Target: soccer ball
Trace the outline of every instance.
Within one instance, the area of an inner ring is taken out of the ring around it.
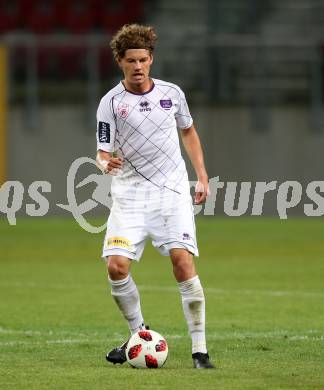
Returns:
[[[152,330],[142,330],[132,335],[128,342],[127,346],[126,353],[127,360],[130,365],[135,368],[159,368],[163,366],[167,358],[168,354],[168,346],[165,338],[158,333]]]

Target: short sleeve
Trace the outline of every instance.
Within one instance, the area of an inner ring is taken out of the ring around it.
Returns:
[[[189,109],[184,92],[179,88],[179,103],[177,112],[175,113],[175,117],[177,125],[178,128],[183,129],[189,128],[193,124],[193,120],[190,113]]]
[[[97,130],[96,134],[97,144],[97,150],[102,150],[108,152],[113,152],[114,150],[115,135],[116,129],[116,124],[114,116],[112,110],[112,99],[102,98],[98,107],[97,114]]]

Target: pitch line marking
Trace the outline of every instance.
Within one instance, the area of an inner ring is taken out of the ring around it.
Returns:
[[[14,334],[42,336],[46,336],[50,335],[56,336],[69,334],[72,338],[66,338],[49,340],[49,339],[42,340],[36,339],[26,340],[0,341],[0,346],[39,345],[37,346],[59,344],[65,345],[91,343],[89,344],[105,344],[122,341],[125,335],[117,334],[111,337],[97,337],[99,333],[87,334],[87,337],[82,338],[86,333],[60,332],[43,332],[27,330],[17,330],[0,328],[0,333],[5,334]],[[324,334],[317,330],[311,329],[305,332],[298,334],[282,329],[280,330],[265,332],[241,332],[207,333],[207,340],[229,340],[238,341],[264,339],[287,339],[287,341],[324,341]],[[174,340],[183,339],[190,337],[186,334],[165,334],[166,339]],[[78,338],[73,338],[74,335]]]
[[[290,296],[293,297],[316,298],[324,298],[324,293],[318,292],[297,291],[271,290],[246,289],[237,290],[235,289],[224,289],[209,287],[204,287],[204,291],[209,293],[224,294],[235,294],[242,295],[240,294],[249,295],[262,295],[278,297]],[[178,292],[178,288],[170,286],[158,286],[142,285],[137,286],[140,290],[168,292]]]
[[[210,287],[204,287],[204,292],[225,295],[231,294],[244,295],[260,295],[278,297],[314,298],[323,299],[324,297],[324,293],[312,291],[302,291],[276,290],[242,289],[237,290],[235,289],[226,289]],[[29,282],[25,283],[16,282],[10,283],[4,282],[0,282],[0,287],[27,288],[46,288],[47,290],[51,289],[63,289],[67,290],[75,288],[83,289],[85,285],[73,284],[45,284]],[[173,293],[178,292],[178,288],[175,286],[164,286],[142,285],[138,285],[138,288],[143,291],[157,291]],[[98,288],[98,285],[87,284],[87,287],[93,289]],[[99,286],[100,289],[104,288]]]

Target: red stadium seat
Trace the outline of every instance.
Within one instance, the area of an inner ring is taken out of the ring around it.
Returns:
[[[58,17],[60,22],[61,27],[67,32],[72,33],[86,33],[95,28],[96,22],[96,8],[97,0],[69,0],[71,1],[60,0],[59,11]]]
[[[57,26],[58,1],[48,0],[23,0],[22,3],[25,17],[24,17],[26,28],[32,32],[37,33],[43,34],[52,32]]]
[[[140,22],[142,18],[143,14],[143,7],[142,0],[114,0],[108,1],[102,0],[98,0],[98,20],[100,25],[102,29],[106,31],[113,32],[120,28],[123,24],[129,23]]]
[[[87,77],[87,52],[86,47],[72,46],[53,46],[49,47],[39,48],[37,60],[38,60],[38,73],[41,78],[51,80],[55,79],[66,80],[85,80]]]
[[[99,71],[100,77],[104,79],[108,79],[111,77],[112,69],[112,62],[113,60],[111,51],[107,45],[104,46],[99,48]]]
[[[22,14],[21,1],[17,0],[0,0],[0,33],[4,33],[22,28]]]
[[[59,54],[59,51],[57,47],[39,47],[37,53],[38,75],[43,79],[56,79],[60,76],[61,70],[61,66]]]
[[[87,51],[85,47],[80,47],[69,46],[65,47],[58,48],[59,53],[60,63],[60,73],[63,78],[68,79],[81,79],[79,78],[85,79],[86,75],[87,57]]]

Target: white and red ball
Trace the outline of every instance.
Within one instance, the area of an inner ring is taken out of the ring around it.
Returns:
[[[126,355],[128,363],[133,367],[138,368],[159,368],[163,366],[167,358],[168,354],[168,346],[165,338],[158,333],[152,330],[142,330],[132,335],[128,343],[126,351]]]

